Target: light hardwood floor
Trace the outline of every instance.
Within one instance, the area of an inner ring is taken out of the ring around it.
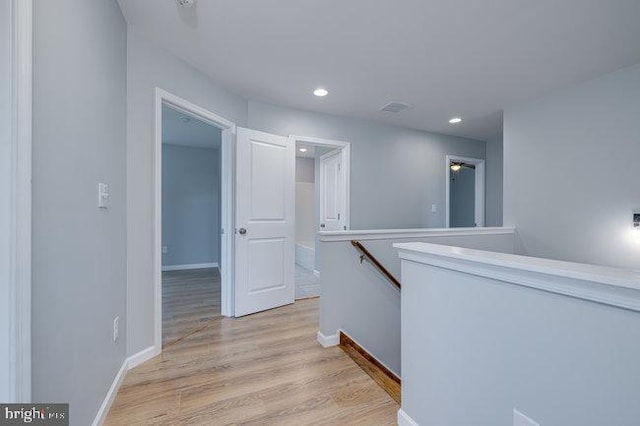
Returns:
[[[206,268],[206,269],[167,271],[162,273],[162,327],[163,347],[170,345],[205,326],[210,321],[221,317],[220,275],[217,268]]]
[[[318,324],[318,298],[302,300],[288,306],[237,319],[221,318],[211,322],[203,329],[166,348],[161,355],[129,372],[111,408],[105,425],[376,425],[395,425],[398,405],[338,347],[322,348],[315,340]]]

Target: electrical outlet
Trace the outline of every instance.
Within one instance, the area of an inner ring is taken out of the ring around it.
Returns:
[[[513,426],[540,426],[539,424],[520,412],[516,409],[514,407],[513,414]]]
[[[437,205],[438,204],[432,204],[431,207],[431,212],[435,214],[436,213],[438,212]]]
[[[120,317],[116,316],[113,321],[113,340],[114,342],[117,341],[119,334],[119,318]]]
[[[98,186],[98,207],[102,209],[107,209],[109,206],[109,185],[104,183],[99,183]]]
[[[162,254],[168,254],[168,247],[166,246],[162,246]]]

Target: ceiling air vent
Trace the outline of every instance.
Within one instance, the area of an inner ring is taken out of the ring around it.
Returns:
[[[403,110],[407,109],[411,107],[411,105],[406,103],[400,102],[389,102],[389,103],[380,108],[379,111],[381,111],[393,113],[397,113]]]

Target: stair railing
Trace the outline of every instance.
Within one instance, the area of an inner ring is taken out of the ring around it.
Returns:
[[[355,240],[351,240],[351,244],[361,253],[360,258],[360,263],[362,263],[365,259],[372,263],[380,273],[384,276],[399,290],[401,289],[401,284],[399,280],[393,276],[372,253],[359,241]]]

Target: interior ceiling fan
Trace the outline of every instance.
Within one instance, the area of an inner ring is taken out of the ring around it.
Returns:
[[[475,170],[476,166],[472,164],[462,162],[458,162],[452,161],[450,164],[450,169],[455,172],[459,171],[466,168],[467,169]]]

